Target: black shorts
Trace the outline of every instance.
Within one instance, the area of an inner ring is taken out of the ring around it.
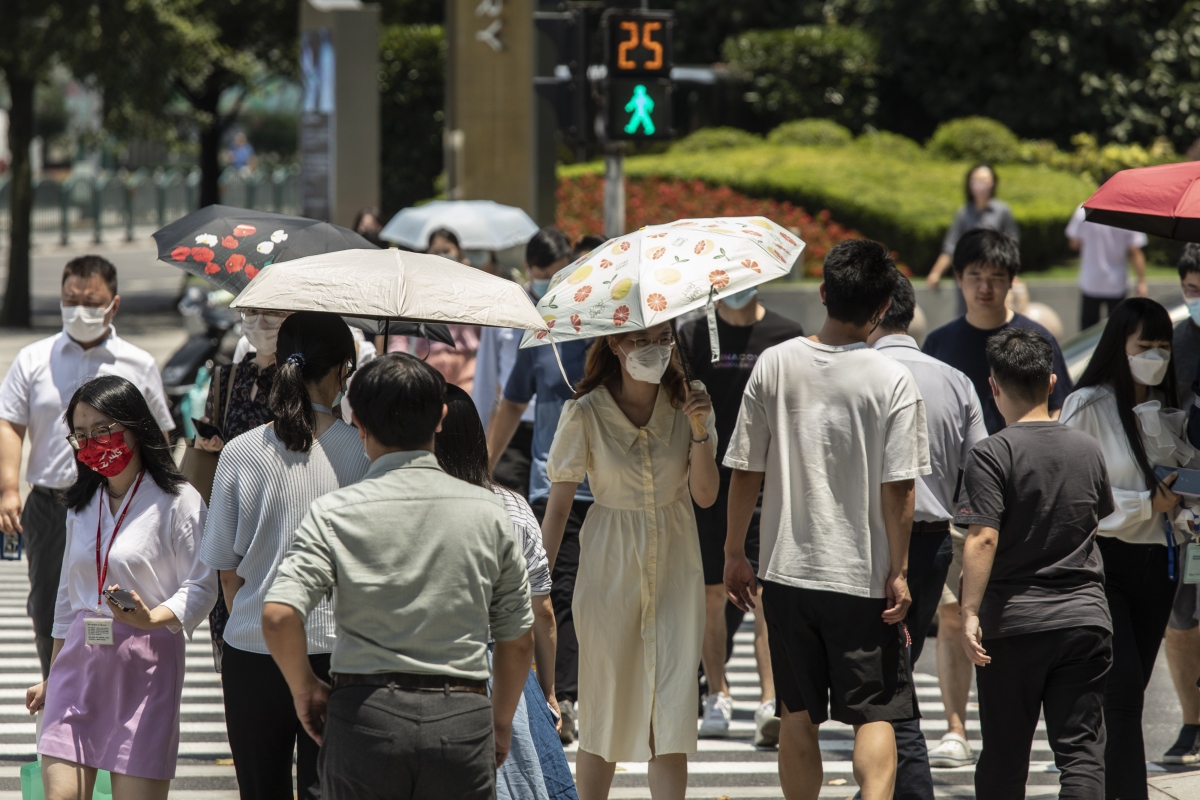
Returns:
[[[724,584],[725,551],[729,489],[732,472],[722,467],[720,473],[720,487],[717,498],[713,505],[706,509],[694,506],[700,545],[705,585]],[[760,509],[756,507],[748,529],[745,544],[745,552],[756,574],[759,568],[759,547]]]
[[[764,580],[762,595],[776,692],[789,713],[807,710],[813,724],[832,719],[852,726],[877,721],[903,721],[919,717],[903,626],[885,624],[881,617],[887,603],[886,599],[864,598],[839,593],[798,588]]]

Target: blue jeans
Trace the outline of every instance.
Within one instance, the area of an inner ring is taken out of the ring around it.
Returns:
[[[513,720],[511,749],[507,758],[496,774],[496,800],[578,800],[573,778],[550,711],[535,674],[531,668]],[[489,665],[493,655],[489,647]]]

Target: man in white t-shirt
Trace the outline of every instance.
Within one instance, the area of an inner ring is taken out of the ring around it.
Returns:
[[[781,725],[779,740],[780,780],[786,799],[817,797],[823,778],[818,726],[829,718],[855,726],[854,768],[865,800],[882,800],[893,796],[897,759],[892,722],[918,717],[903,621],[911,600],[907,584],[908,548],[914,513],[915,479],[931,473],[924,404],[911,373],[903,365],[868,346],[866,340],[888,310],[899,273],[883,244],[851,239],[831,249],[824,263],[821,293],[828,317],[816,337],[794,339],[764,351],[752,372],[724,464],[734,470],[730,489],[725,581],[731,599],[743,608],[752,607],[756,576],[744,553],[744,538],[762,486],[760,573]]]
[[[131,381],[142,393],[165,434],[174,427],[157,365],[151,355],[119,338],[111,324],[120,306],[115,266],[101,256],[87,255],[70,260],[64,267],[61,291],[63,331],[21,349],[0,386],[0,532],[11,535],[22,533],[28,561],[31,590],[26,610],[33,619],[35,639],[44,677],[48,674],[53,641],[51,635],[65,541],[66,508],[58,502],[54,493],[73,484],[77,476],[74,451],[66,440],[68,429],[62,417],[75,390],[97,375],[118,375]],[[33,487],[23,507],[19,481],[23,442],[28,433],[31,447],[25,478]]]
[[[1105,306],[1107,313],[1126,296],[1127,289],[1127,262],[1132,264],[1137,277],[1137,297],[1148,297],[1145,261],[1142,249],[1149,243],[1146,234],[1086,221],[1084,208],[1080,206],[1074,213],[1065,230],[1070,247],[1080,253],[1079,285],[1082,292],[1081,331],[1100,322],[1101,306]]]

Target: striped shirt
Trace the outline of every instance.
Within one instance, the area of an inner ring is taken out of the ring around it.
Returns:
[[[242,651],[264,654],[268,653],[261,629],[262,601],[312,502],[323,495],[359,481],[370,467],[356,429],[338,420],[316,440],[308,454],[287,450],[271,426],[261,426],[231,440],[223,449],[217,467],[201,552],[202,562],[217,570],[235,570],[246,582],[238,591],[224,634],[226,643]],[[331,600],[323,599],[307,618],[308,653],[331,653],[336,635]]]
[[[551,590],[551,578],[547,554],[544,548],[540,526],[531,508],[525,499],[509,489],[495,485],[492,490],[503,499],[508,516],[518,537],[527,565],[528,578],[531,596],[548,595]]]

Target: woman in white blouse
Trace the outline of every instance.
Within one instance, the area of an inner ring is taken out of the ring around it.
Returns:
[[[90,798],[98,769],[110,771],[115,800],[165,798],[175,771],[179,740],[179,713],[184,673],[185,639],[207,615],[216,599],[216,574],[198,559],[206,511],[199,495],[176,469],[162,434],[143,396],[133,384],[117,376],[98,376],[75,392],[67,408],[68,438],[77,455],[77,480],[63,495],[68,507],[66,545],[53,630],[54,646],[49,679],[28,689],[27,706],[31,713],[44,708],[44,722],[38,745],[47,798]]]
[[[1113,663],[1106,682],[1104,715],[1107,730],[1105,790],[1108,798],[1145,798],[1147,789],[1142,724],[1143,700],[1172,607],[1179,574],[1175,544],[1186,535],[1173,526],[1180,497],[1169,489],[1175,477],[1160,481],[1155,474],[1155,466],[1187,466],[1197,455],[1186,440],[1186,413],[1178,408],[1172,352],[1172,325],[1167,311],[1158,303],[1143,297],[1124,300],[1113,310],[1092,359],[1063,408],[1060,421],[1094,435],[1103,449],[1117,510],[1099,523],[1098,542],[1104,560],[1107,594],[1113,623]]]

